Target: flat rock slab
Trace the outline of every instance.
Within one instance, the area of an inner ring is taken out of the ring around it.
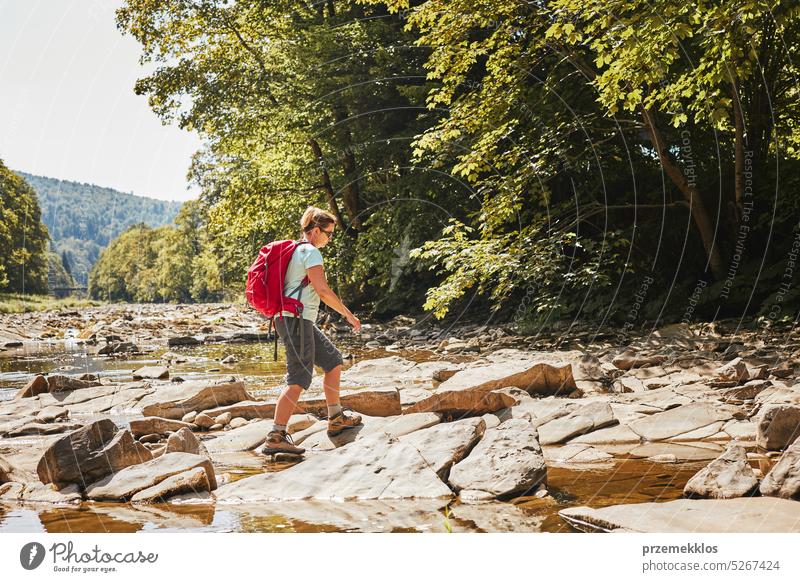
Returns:
[[[98,500],[128,500],[141,491],[151,488],[170,477],[201,466],[205,470],[211,491],[216,488],[216,480],[214,470],[210,460],[202,456],[185,453],[176,452],[165,454],[145,463],[127,467],[87,487],[86,494],[89,499]]]
[[[145,366],[138,369],[133,372],[133,379],[165,379],[169,378],[169,369],[165,366]]]
[[[578,407],[566,415],[558,418],[539,426],[539,441],[541,445],[562,443],[576,436],[609,426],[618,423],[608,402],[594,402]]]
[[[76,504],[81,502],[82,498],[78,485],[71,485],[59,490],[52,485],[37,482],[25,483],[13,483],[0,484],[0,500],[37,503]]]
[[[170,419],[180,419],[189,412],[195,411],[199,412],[251,399],[245,388],[244,383],[239,381],[226,381],[216,382],[199,381],[195,382],[186,382],[173,386],[159,387],[155,392],[144,397],[140,404],[144,416],[157,416]]]
[[[177,420],[158,417],[146,417],[141,419],[132,419],[130,422],[130,429],[134,436],[139,437],[150,434],[165,435],[169,432],[176,432],[183,428],[191,428],[190,424]]]
[[[407,498],[437,498],[452,497],[452,492],[441,480],[415,448],[403,442],[393,442],[383,435],[377,434],[332,451],[308,457],[305,461],[276,473],[267,473],[246,478],[220,487],[216,494],[218,503],[232,503],[270,501],[287,501],[309,499],[334,500],[398,499]]]
[[[486,431],[482,439],[472,450],[467,458],[451,467],[449,482],[458,489],[466,489],[486,491],[496,496],[505,496],[517,494],[524,494],[546,480],[546,468],[544,458],[538,442],[536,429],[525,419],[512,419]]]
[[[486,430],[485,423],[482,418],[469,418],[453,422],[439,424],[400,436],[400,441],[412,445],[423,457],[429,465],[442,479],[446,480],[451,467],[463,459],[480,439]]]
[[[726,421],[731,419],[731,415],[727,412],[718,409],[712,404],[698,402],[681,406],[632,421],[628,426],[633,431],[645,439],[651,441],[666,440],[712,424],[719,421]]]
[[[215,438],[203,442],[210,453],[215,453],[245,451],[253,450],[264,443],[268,433],[272,426],[272,420],[264,420],[253,422],[239,428],[228,431]]]
[[[584,531],[609,531],[620,529],[633,532],[654,533],[800,533],[800,506],[797,502],[778,498],[760,497],[725,499],[676,500],[663,503],[647,503],[618,505],[597,509],[582,507],[564,509],[558,513],[564,520],[577,529]]]
[[[202,467],[195,467],[195,468],[170,476],[153,486],[138,492],[131,499],[131,503],[149,503],[165,500],[176,495],[195,494],[210,491],[211,487],[206,469]]]

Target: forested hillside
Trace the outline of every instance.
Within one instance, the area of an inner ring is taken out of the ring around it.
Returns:
[[[63,263],[71,272],[76,284],[87,285],[88,274],[104,248],[116,237],[133,224],[143,223],[153,227],[171,223],[177,214],[181,204],[177,202],[156,200],[90,184],[31,175],[18,172],[37,192],[44,222],[49,230],[55,252],[63,258]]]
[[[143,62],[152,66],[136,86],[163,120],[198,131],[206,142],[193,167],[222,281],[241,286],[249,262],[263,241],[295,235],[297,218],[309,202],[327,206],[336,216],[342,233],[328,249],[326,267],[339,293],[379,314],[424,308],[438,315],[497,311],[533,326],[587,319],[633,326],[650,319],[674,320],[760,314],[772,320],[791,316],[800,296],[792,281],[800,243],[798,190],[800,13],[797,3],[784,0],[697,2],[609,0],[488,0],[378,0],[307,2],[128,0],[118,12],[118,27],[141,42]]]

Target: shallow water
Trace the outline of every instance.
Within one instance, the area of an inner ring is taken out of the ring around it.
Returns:
[[[445,532],[448,527],[455,532],[574,532],[557,514],[560,509],[582,505],[597,507],[615,504],[666,501],[679,498],[686,482],[703,464],[698,462],[665,465],[641,460],[621,460],[610,470],[581,470],[554,468],[548,469],[548,485],[551,495],[542,499],[518,498],[505,503],[497,502],[469,505],[443,500],[419,500],[352,502],[296,502],[235,505],[202,505],[85,503],[78,507],[43,505],[12,506],[0,504],[0,532],[47,532],[54,533],[171,531],[224,532]],[[238,477],[248,476],[248,470]]]

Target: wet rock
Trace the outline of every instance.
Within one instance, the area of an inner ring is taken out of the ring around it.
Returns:
[[[173,419],[181,419],[187,412],[204,410],[250,400],[251,396],[247,393],[243,382],[237,381],[223,380],[215,382],[202,381],[190,382],[185,382],[177,386],[165,386],[144,397],[140,403],[144,416],[157,416]]]
[[[424,498],[448,498],[452,496],[451,490],[443,483],[416,449],[410,445],[402,442],[393,442],[384,435],[376,434],[327,453],[310,456],[303,462],[276,473],[266,473],[243,479],[220,487],[216,494],[218,503],[228,503],[314,499],[338,500]]]
[[[48,392],[48,383],[46,377],[42,375],[37,375],[27,383],[25,387],[21,388],[16,394],[14,398],[16,399],[21,398],[28,398],[36,396],[39,394]]]
[[[772,451],[782,450],[797,439],[800,434],[800,406],[775,404],[777,405],[766,405],[760,412],[755,420],[757,425],[756,442],[759,447]]]
[[[133,372],[133,380],[150,379],[169,379],[169,369],[164,366],[145,366],[138,369]]]
[[[192,346],[201,344],[202,342],[198,339],[192,336],[180,336],[168,338],[167,342],[169,347],[184,346]]]
[[[585,507],[576,507],[562,510],[558,513],[565,521],[581,531],[611,531],[619,529],[633,532],[652,533],[800,533],[800,509],[795,501],[765,497],[747,497],[732,499],[682,499],[666,502],[640,503],[617,505],[596,509]]]
[[[208,473],[204,467],[197,467],[178,474],[170,476],[153,486],[140,491],[131,497],[131,503],[148,503],[164,501],[174,496],[191,493],[193,494],[211,491],[212,487],[209,481]]]
[[[477,444],[466,458],[453,466],[450,472],[449,482],[458,489],[484,490],[497,496],[506,496],[524,494],[546,480],[546,468],[536,431],[529,422],[522,419],[512,419],[486,431],[481,441]]]
[[[766,475],[761,484],[760,489],[761,495],[791,499],[800,500],[800,438],[788,447],[779,460]]]
[[[758,482],[748,462],[745,449],[737,445],[730,447],[720,456],[692,477],[687,483],[684,489],[684,495],[691,497],[726,499],[748,496],[755,492],[758,486]]]
[[[139,419],[132,419],[130,422],[130,430],[136,438],[151,434],[166,435],[167,433],[177,431],[181,429],[191,427],[188,423],[176,420],[157,417],[153,416]]]
[[[58,406],[50,405],[52,406],[47,406],[36,413],[37,420],[45,423],[49,423],[61,419],[66,419],[69,415],[69,411],[65,408]]]
[[[605,402],[594,402],[578,407],[568,414],[539,426],[539,441],[541,445],[562,443],[574,437],[618,423],[609,404]]]
[[[629,425],[630,429],[645,439],[651,441],[665,440],[722,421],[730,420],[730,414],[717,408],[711,404],[702,402],[696,402],[675,408],[632,421]]]
[[[59,439],[45,451],[37,466],[37,473],[41,482],[60,484],[71,483],[86,484],[101,478],[114,471],[149,460],[153,456],[143,445],[135,441],[129,430],[119,430],[111,419],[102,419]]]
[[[51,375],[47,377],[48,392],[52,393],[76,390],[98,386],[101,384],[97,381],[91,381],[81,380],[77,378],[63,375]]]
[[[451,467],[462,460],[482,437],[485,431],[485,422],[480,418],[469,418],[453,422],[439,424],[404,434],[399,437],[401,442],[412,445],[423,457],[432,469],[438,474],[441,479],[446,481]]]
[[[86,487],[86,494],[89,499],[98,500],[127,501],[139,492],[152,488],[168,478],[199,467],[203,469],[208,480],[210,490],[216,489],[216,479],[213,467],[210,460],[199,455],[177,452],[164,454],[159,457],[143,463],[127,467],[112,474]]]
[[[489,505],[460,504],[452,507],[450,514],[454,519],[474,524],[480,531],[489,533],[504,532],[538,532],[542,530],[542,526],[545,519],[544,515],[533,515],[514,505],[496,502]]]
[[[60,490],[51,484],[46,484],[35,482],[28,483],[8,483],[4,485],[0,485],[0,500],[20,502],[43,503],[70,504],[77,504],[81,502],[82,498],[79,487],[75,484],[64,487]]]
[[[113,342],[107,344],[98,350],[98,355],[109,355],[127,353],[137,353],[140,351],[137,345],[131,342]]]
[[[203,413],[199,413],[195,418],[193,423],[200,428],[203,429],[209,430],[215,423],[213,418],[207,414]]]
[[[452,390],[433,393],[428,397],[404,409],[402,414],[411,414],[425,412],[442,413],[458,417],[469,416],[480,416],[516,405],[519,400],[507,392],[500,390],[486,392],[481,389],[474,390]]]

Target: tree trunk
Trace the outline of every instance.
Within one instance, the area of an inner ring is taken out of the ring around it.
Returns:
[[[347,230],[346,225],[343,220],[336,200],[329,174],[325,165],[321,148],[318,142],[312,138],[308,142],[311,149],[320,166],[320,176],[322,183],[322,188],[326,195],[330,211],[336,219],[337,223],[343,230]]]
[[[718,246],[714,238],[714,229],[712,221],[705,204],[695,186],[689,183],[681,170],[673,161],[669,155],[664,144],[663,139],[656,125],[651,112],[642,107],[641,111],[642,117],[663,168],[669,178],[680,191],[689,204],[692,217],[700,235],[706,254],[708,264],[715,279],[719,280],[723,278],[724,273],[722,261]]]
[[[358,230],[362,226],[359,214],[360,196],[359,180],[355,155],[352,148],[352,137],[349,131],[340,125],[346,121],[347,115],[341,106],[335,106],[333,110],[334,118],[341,137],[341,142],[344,146],[341,156],[345,183],[342,199],[344,207],[349,219],[351,228]]]

